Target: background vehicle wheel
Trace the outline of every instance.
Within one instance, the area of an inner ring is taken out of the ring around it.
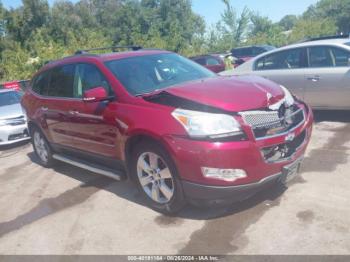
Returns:
[[[131,169],[131,173],[135,182],[136,182],[139,189],[145,197],[149,205],[156,211],[166,214],[174,214],[183,208],[186,203],[182,188],[181,182],[180,182],[175,165],[167,152],[160,146],[154,143],[147,142],[137,145],[132,154]]]
[[[42,133],[38,128],[34,127],[33,128],[31,134],[33,148],[39,160],[41,165],[45,167],[50,167],[54,164],[54,160],[52,157],[52,152],[48,143],[46,139]]]

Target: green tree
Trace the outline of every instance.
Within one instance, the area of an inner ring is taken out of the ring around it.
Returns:
[[[47,0],[22,0],[23,2],[22,19],[23,26],[22,24],[21,33],[21,39],[22,45],[25,41],[30,35],[36,29],[41,27],[49,21],[49,6]]]
[[[247,40],[247,44],[267,44],[277,46],[281,46],[287,44],[287,39],[281,27],[277,24],[272,22],[268,17],[262,16],[257,13],[251,15],[251,25],[248,39]]]
[[[1,0],[0,1],[0,38],[5,36],[5,10],[1,1]]]
[[[320,18],[322,19],[300,19],[293,28],[291,34],[289,38],[289,42],[295,42],[312,37],[316,37],[328,35],[332,35],[336,34],[337,30],[337,27],[335,23],[332,19],[324,19]]]
[[[298,20],[297,16],[295,15],[287,15],[285,16],[280,20],[278,24],[286,31],[291,30],[294,26]]]
[[[240,15],[241,16],[238,16],[236,11],[231,4],[230,0],[222,0],[226,6],[226,8],[221,16],[222,20],[222,26],[221,24],[222,30],[221,28],[223,34],[230,35],[231,40],[230,43],[232,47],[236,45],[241,43],[241,42],[244,38],[246,33],[247,33],[251,13],[249,9],[245,7]]]
[[[338,32],[346,34],[350,33],[350,0],[321,0],[314,5],[311,5],[303,15],[303,19],[328,19],[333,20],[335,24],[338,28]]]

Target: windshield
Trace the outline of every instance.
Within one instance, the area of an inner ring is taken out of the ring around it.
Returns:
[[[14,91],[10,91],[8,92],[0,92],[0,106],[6,106],[20,103],[21,97],[21,96],[18,92]]]
[[[207,78],[215,76],[215,74],[194,62],[179,55],[172,53],[168,53],[162,54],[141,56],[109,61],[105,63],[106,65],[124,86],[127,90],[127,91],[133,95],[140,95],[148,93],[171,86],[194,80]]]

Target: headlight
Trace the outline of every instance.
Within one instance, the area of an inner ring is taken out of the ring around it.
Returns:
[[[285,100],[286,104],[288,107],[294,104],[294,102],[295,102],[293,97],[289,90],[283,86],[281,84],[280,86],[282,89],[285,95]]]
[[[5,120],[0,120],[0,126],[6,126],[7,125],[7,121]]]
[[[190,136],[194,138],[202,138],[206,137],[213,138],[219,138],[239,135],[243,134],[240,124],[235,120],[233,116],[222,114],[207,113],[203,112],[186,110],[182,109],[177,109],[172,112],[173,117],[182,124]]]
[[[23,117],[24,115],[24,120],[27,121],[28,120],[27,113],[24,107],[22,105],[21,109],[22,107]]]

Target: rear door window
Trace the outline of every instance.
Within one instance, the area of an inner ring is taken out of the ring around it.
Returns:
[[[332,47],[330,48],[331,52],[331,56],[335,67],[348,67],[350,64],[350,52],[346,50],[339,48]]]
[[[63,66],[57,67],[52,70],[51,73],[48,96],[58,97],[71,98],[73,98],[74,97],[73,92],[74,81],[75,71],[75,65],[65,65]]]
[[[212,57],[208,57],[206,60],[206,64],[209,65],[220,65],[220,63],[217,59]]]
[[[293,49],[279,52],[268,55],[261,58],[257,60],[255,67],[255,70],[267,70],[290,69],[295,69],[300,68],[304,66],[303,57],[303,51],[302,47],[297,49]]]
[[[331,53],[329,48],[325,46],[315,46],[317,47],[313,47],[309,48],[309,67],[313,68],[328,67],[333,67],[334,65],[333,61],[332,60]]]
[[[203,58],[198,58],[194,59],[194,61],[202,65],[206,65],[206,59],[202,57]]]
[[[42,73],[41,73],[35,77],[35,78],[32,83],[32,90],[36,93],[44,96],[48,95],[49,83],[49,79],[50,75],[49,71],[47,71]]]

